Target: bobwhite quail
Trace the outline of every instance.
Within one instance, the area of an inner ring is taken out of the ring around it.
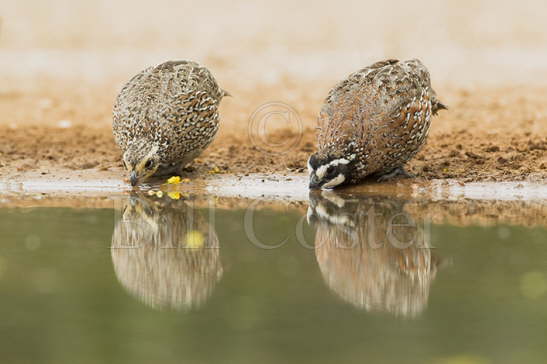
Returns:
[[[113,131],[116,142],[122,150],[124,163],[129,173],[131,184],[134,186],[152,176],[157,176],[177,172],[202,152],[213,140],[219,126],[218,104],[227,93],[219,87],[209,70],[195,62],[187,61],[169,61],[154,67],[148,68],[136,75],[123,87],[116,100],[113,112]]]
[[[436,115],[439,110],[447,108],[437,99],[435,91],[431,87],[429,73],[423,64],[417,59],[401,62],[394,59],[381,61],[354,73],[339,83],[330,91],[319,116],[320,128],[318,139],[318,151],[309,158],[308,167],[310,174],[310,188],[332,188],[345,184],[354,184],[360,182],[369,175],[376,175],[380,182],[400,174],[408,175],[402,168],[419,150],[424,143],[428,132],[432,115]]]

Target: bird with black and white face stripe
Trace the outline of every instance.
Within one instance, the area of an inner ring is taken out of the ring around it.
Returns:
[[[347,158],[338,158],[332,157],[320,158],[314,153],[308,160],[308,169],[310,176],[309,188],[321,188],[330,189],[341,185],[350,180],[350,171],[351,173],[353,155]]]
[[[308,165],[310,173],[310,188],[333,188],[344,185],[360,183],[369,176],[373,176],[380,182],[402,175],[409,176],[403,169],[404,165],[415,156],[425,143],[432,118],[438,111],[447,108],[439,100],[431,85],[429,73],[425,66],[417,59],[403,61],[390,59],[377,62],[350,75],[332,88],[327,97],[319,115],[318,151],[309,158]]]

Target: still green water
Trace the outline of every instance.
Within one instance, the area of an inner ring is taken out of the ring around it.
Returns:
[[[134,198],[113,203],[117,209],[22,208],[0,209],[0,290],[1,294],[0,359],[3,363],[372,363],[544,363],[547,359],[547,232],[544,227],[528,228],[504,225],[486,227],[437,225],[403,214],[403,203],[383,198],[369,198],[345,204],[324,200],[312,200],[308,225],[303,209],[210,209],[178,201],[159,202]]]

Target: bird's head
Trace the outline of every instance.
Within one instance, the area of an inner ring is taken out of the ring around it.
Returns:
[[[315,153],[308,159],[308,169],[310,178],[309,187],[312,188],[316,188],[331,189],[348,182],[352,171],[355,157],[356,155],[352,154],[346,158],[330,156],[322,157]]]
[[[131,185],[134,186],[154,175],[160,165],[160,159],[158,153],[159,148],[143,142],[137,142],[130,145],[123,155],[124,164],[129,173]]]

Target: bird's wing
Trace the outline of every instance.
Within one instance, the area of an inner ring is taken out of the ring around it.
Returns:
[[[387,128],[395,128],[406,122],[409,115],[422,110],[430,98],[430,85],[429,74],[419,60],[400,62],[396,60],[385,60],[374,64],[352,74],[346,79],[337,84],[330,92],[321,111],[319,120],[320,126],[319,143],[323,148],[327,142],[354,140],[366,143],[371,140],[370,135],[381,135],[388,132]]]
[[[149,111],[148,109],[149,101],[155,87],[154,82],[149,81],[151,73],[155,67],[150,67],[133,76],[123,87],[116,99],[113,109],[113,133],[118,144],[124,148],[138,135],[144,134],[148,132],[148,125],[146,122]]]
[[[218,117],[217,110],[220,101],[224,95],[223,91],[218,85],[209,70],[194,62],[188,61],[171,61],[156,67],[155,71],[158,75],[158,96],[153,106],[155,117],[167,126],[176,126],[181,133],[187,133],[194,129],[200,127],[201,120],[210,120]]]

